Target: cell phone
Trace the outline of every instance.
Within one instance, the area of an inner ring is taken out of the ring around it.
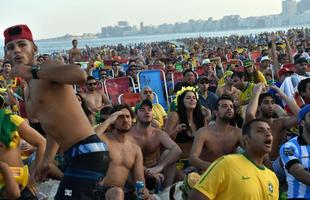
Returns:
[[[190,124],[188,123],[184,124],[186,125],[186,130],[189,130],[190,128]]]

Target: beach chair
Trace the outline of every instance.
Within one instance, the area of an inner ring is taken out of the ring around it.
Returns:
[[[254,51],[252,52],[251,53],[251,58],[255,63],[257,61],[257,57],[258,59],[261,55],[260,51]]]
[[[177,83],[182,81],[183,79],[183,73],[181,72],[173,72],[172,75],[172,87],[174,91],[174,88]]]
[[[156,95],[159,103],[167,110],[169,106],[168,103],[168,96],[167,85],[164,71],[160,70],[144,70],[139,72],[137,77],[138,79],[138,84],[140,91],[144,86],[148,86],[152,88],[153,91]],[[163,79],[161,78],[162,76],[163,78]]]
[[[162,70],[164,71],[164,67],[161,65],[148,65],[148,69],[151,70],[157,69]]]
[[[131,107],[135,107],[136,104],[140,102],[141,98],[141,94],[139,93],[124,93],[120,95],[119,95],[118,99],[118,103],[121,104],[127,104]]]
[[[112,79],[108,79],[104,81],[104,87],[107,95],[110,100],[111,100],[112,104],[118,104],[118,96],[123,93],[125,93],[132,92],[132,88],[134,85],[133,79],[130,77],[126,76],[124,77],[114,78]]]
[[[202,66],[200,66],[196,68],[195,71],[198,75],[198,77],[204,74],[204,70]]]

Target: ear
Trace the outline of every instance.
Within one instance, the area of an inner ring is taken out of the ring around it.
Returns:
[[[303,128],[305,124],[305,121],[303,119],[300,124]]]
[[[37,54],[38,50],[38,48],[34,43],[33,46],[34,44],[33,48],[34,54]]]

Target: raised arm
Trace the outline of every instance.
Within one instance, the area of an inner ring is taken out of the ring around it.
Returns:
[[[270,86],[270,87],[275,90],[276,90],[280,98],[284,100],[287,104],[290,109],[294,115],[295,116],[297,117],[298,115],[298,113],[300,109],[296,103],[294,99],[289,98],[281,89],[273,85]]]
[[[50,81],[62,84],[84,84],[86,81],[86,76],[87,78],[86,72],[77,65],[71,64],[65,64],[55,61],[46,61],[40,65],[40,69],[37,71],[37,75],[39,79]],[[13,66],[11,70],[10,75],[12,77],[21,77],[27,80],[33,79],[34,78],[31,71],[32,66],[22,64],[18,64]]]
[[[120,116],[124,114],[122,111],[118,111],[114,113],[111,116],[102,123],[98,125],[95,129],[96,134],[100,137],[100,135],[104,133],[108,127],[114,123],[117,119]]]
[[[287,57],[288,55],[289,61],[290,63],[294,63],[293,55],[292,52],[290,44],[287,38],[283,36],[280,37],[284,40],[284,41],[286,45]]]
[[[253,89],[253,94],[252,98],[248,104],[247,109],[246,107],[246,112],[245,123],[250,121],[256,118],[256,114],[258,106],[258,103],[259,97],[261,93],[263,88],[263,84],[259,83],[260,84],[256,84]]]

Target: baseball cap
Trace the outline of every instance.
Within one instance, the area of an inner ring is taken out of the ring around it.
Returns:
[[[255,64],[254,61],[250,60],[247,60],[243,61],[243,63],[244,67],[253,66]]]
[[[12,26],[6,29],[3,34],[5,39],[5,45],[9,42],[13,41],[14,40],[21,39],[25,39],[33,42],[33,39],[31,31],[27,25],[21,24],[19,25]]]
[[[202,61],[202,65],[204,65],[211,64],[211,63],[210,59],[205,59]]]
[[[260,62],[268,60],[266,61],[270,61],[270,58],[267,56],[263,56],[260,61]]]
[[[284,74],[288,72],[293,73],[294,73],[294,64],[289,63],[291,64],[286,64],[282,66],[282,68],[278,71],[278,75],[281,76]]]
[[[200,76],[198,79],[198,83],[203,80],[207,80],[208,82],[208,77],[203,75],[204,76]]]
[[[298,114],[298,122],[300,125],[301,122],[304,118],[307,113],[310,112],[310,104],[308,104],[306,105],[300,109],[299,113]]]
[[[296,59],[294,64],[307,63],[308,63],[307,59],[304,57],[300,57]]]
[[[136,111],[142,108],[143,105],[146,105],[152,108],[152,106],[153,106],[151,101],[148,99],[143,100],[142,102],[138,103],[136,107]]]

